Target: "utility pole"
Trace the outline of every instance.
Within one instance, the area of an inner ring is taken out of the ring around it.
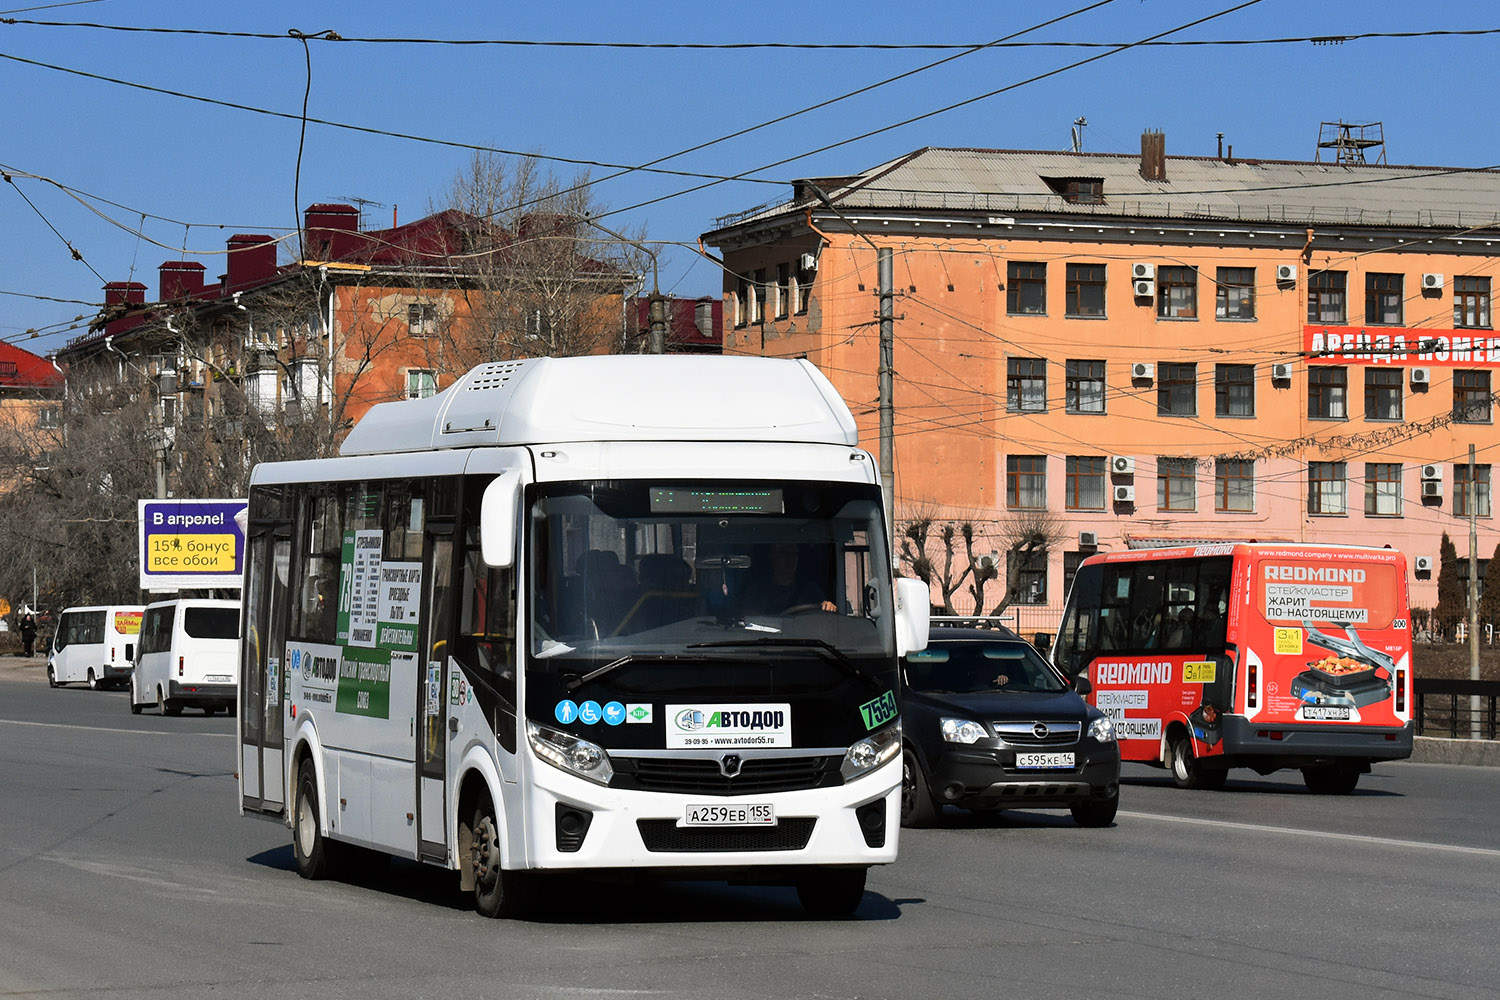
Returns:
[[[1468,620],[1470,655],[1470,679],[1476,681],[1480,680],[1478,619],[1477,496],[1475,446],[1472,442],[1469,446],[1468,479],[1466,486],[1466,498],[1469,520]],[[1480,695],[1472,694],[1470,700],[1471,738],[1478,739],[1481,735]]]
[[[666,309],[666,300],[654,286],[649,301],[648,315],[649,319],[649,353],[656,355],[665,354],[665,348],[667,324],[665,319]]]
[[[877,267],[879,291],[879,360],[878,379],[880,436],[879,445],[879,457],[882,494],[886,512],[887,534],[894,548],[893,399],[893,253],[890,247],[877,248]]]

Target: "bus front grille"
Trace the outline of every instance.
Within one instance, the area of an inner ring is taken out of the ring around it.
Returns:
[[[783,818],[775,826],[755,827],[678,827],[675,819],[638,820],[637,825],[646,849],[651,852],[744,852],[801,850],[806,847],[816,822],[814,817]]]
[[[697,758],[612,757],[615,773],[611,786],[616,788],[703,795],[747,795],[838,786],[843,781],[839,769],[841,758],[834,756],[811,756],[807,757],[754,757],[743,759],[736,776],[724,776],[719,759]]]

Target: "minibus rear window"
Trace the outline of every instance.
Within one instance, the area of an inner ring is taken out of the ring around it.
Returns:
[[[235,639],[239,637],[239,610],[235,608],[189,608],[184,610],[183,628],[187,636],[194,638],[210,638]]]

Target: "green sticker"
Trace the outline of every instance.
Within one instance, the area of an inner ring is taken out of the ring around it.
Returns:
[[[872,730],[894,719],[898,713],[896,698],[893,692],[889,690],[877,698],[860,706],[860,708],[867,730]]]

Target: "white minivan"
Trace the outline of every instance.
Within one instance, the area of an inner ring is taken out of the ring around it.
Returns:
[[[86,681],[91,688],[124,686],[131,672],[144,609],[141,605],[128,606],[101,606],[68,608],[61,612],[48,654],[47,672],[49,684],[54,687],[69,683]]]
[[[184,707],[198,707],[208,716],[221,709],[233,712],[236,702],[238,665],[237,661],[241,605],[237,600],[181,598],[149,604],[144,611],[134,671],[130,683],[132,713],[138,714],[145,705],[154,703],[163,715],[179,715]]]

